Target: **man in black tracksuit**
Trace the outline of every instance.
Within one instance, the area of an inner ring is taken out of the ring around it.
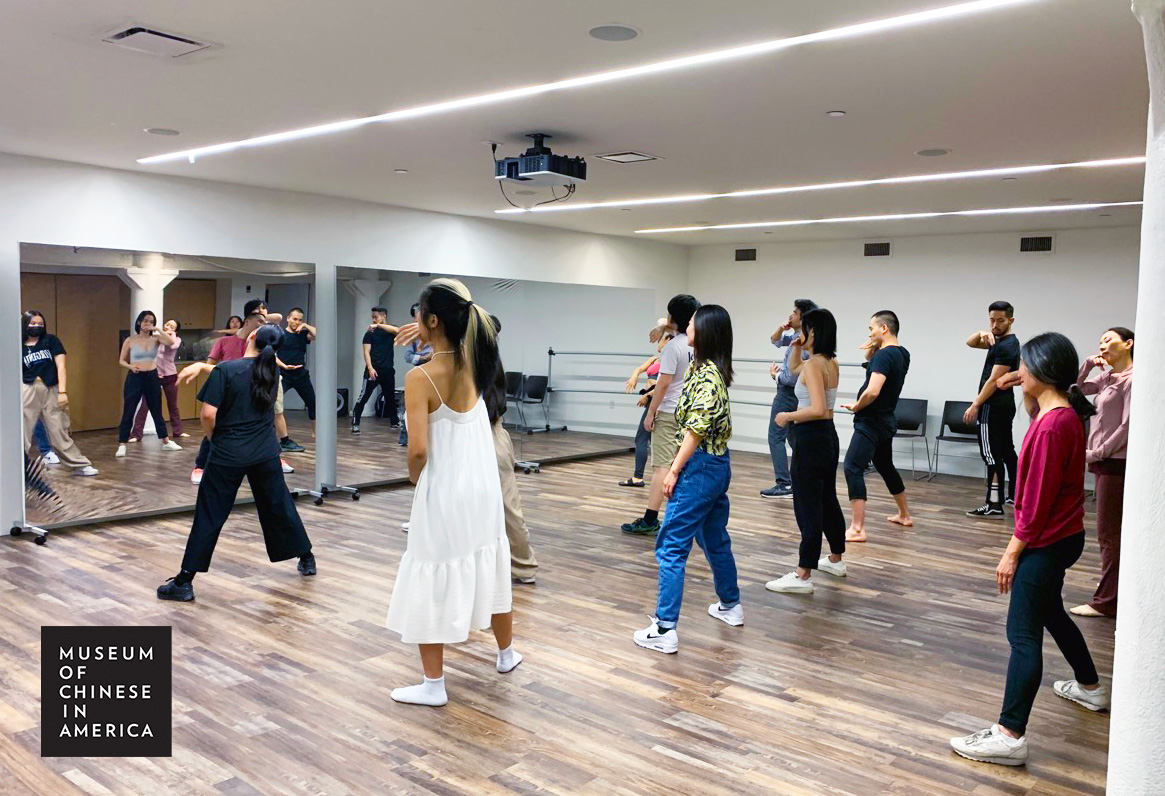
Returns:
[[[964,423],[977,423],[980,452],[987,469],[985,505],[966,512],[968,516],[984,518],[1002,518],[1004,514],[1003,504],[1012,502],[1016,481],[1017,455],[1013,438],[1013,425],[1016,413],[1016,404],[1012,389],[998,390],[997,383],[1000,378],[1019,369],[1020,343],[1011,330],[1014,320],[1014,307],[1006,301],[996,301],[989,306],[989,330],[974,333],[966,341],[969,347],[988,350],[980,380],[980,391],[964,415]]]
[[[366,404],[379,386],[385,399],[387,412],[393,429],[399,427],[399,418],[395,394],[394,343],[398,328],[387,323],[387,310],[383,307],[375,307],[371,309],[372,321],[362,341],[362,352],[366,367],[360,396],[354,407],[352,415],[352,433],[359,433],[361,418]]]

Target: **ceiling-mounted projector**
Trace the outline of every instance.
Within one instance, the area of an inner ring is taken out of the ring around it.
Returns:
[[[544,139],[552,137],[546,134],[536,133],[526,136],[534,139],[534,143],[523,155],[495,160],[495,179],[527,184],[534,186],[569,186],[586,180],[586,163],[582,157],[571,157],[553,154],[549,148],[544,145]]]

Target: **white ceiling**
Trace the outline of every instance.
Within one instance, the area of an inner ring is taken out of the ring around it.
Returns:
[[[796,0],[590,0],[574,3],[345,0],[342,4],[289,0],[66,3],[8,0],[0,6],[0,151],[343,197],[483,217],[506,205],[492,177],[487,140],[503,141],[499,156],[525,149],[525,132],[546,131],[559,154],[586,155],[633,149],[662,157],[656,162],[622,165],[589,158],[589,178],[575,196],[590,201],[1137,155],[1144,152],[1147,91],[1140,29],[1122,0],[1047,0],[868,37],[806,46],[765,56],[384,125],[313,139],[163,166],[138,166],[139,157],[840,26],[948,4],[954,0],[849,0],[845,3]],[[500,217],[512,222],[624,235],[640,228],[972,208],[1140,199],[1142,167],[957,182],[639,208]],[[892,222],[650,236],[686,244],[871,237],[1010,229],[1046,230],[1139,224],[1139,208],[1095,212]],[[169,61],[101,43],[104,33],[137,24],[216,43],[216,49]],[[615,21],[644,31],[631,43],[604,43],[588,37],[590,27]],[[146,127],[178,128],[181,137],[161,138],[141,132]],[[945,158],[918,158],[917,149],[950,148]],[[848,111],[842,120],[824,116],[833,108]]]

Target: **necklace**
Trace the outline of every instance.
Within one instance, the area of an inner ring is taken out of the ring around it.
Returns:
[[[444,354],[451,355],[456,353],[457,352],[450,350],[452,351],[439,351],[433,352],[433,356],[438,355]]]

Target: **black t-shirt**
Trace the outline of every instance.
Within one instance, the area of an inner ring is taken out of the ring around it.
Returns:
[[[305,365],[307,347],[310,343],[307,330],[302,328],[296,333],[284,328],[284,341],[278,353],[278,358],[287,365]]]
[[[34,383],[37,378],[41,379],[46,386],[50,387],[58,385],[58,376],[54,356],[67,354],[59,339],[55,335],[45,334],[34,346],[24,345],[22,358],[23,372],[23,383],[30,384]]]
[[[274,426],[274,407],[270,406],[265,410],[259,410],[251,396],[252,373],[256,361],[253,357],[218,363],[197,396],[199,401],[218,408],[212,441],[210,461],[219,465],[243,467],[276,458],[281,454]]]
[[[857,413],[857,417],[881,417],[893,415],[900,395],[909,366],[910,356],[908,351],[900,346],[890,346],[878,350],[866,366],[866,377],[862,387],[858,394],[859,399],[868,386],[872,374],[879,373],[885,375],[885,382],[878,395],[873,402]]]
[[[1017,337],[1012,333],[996,340],[995,344],[988,349],[979,385],[980,391],[988,380],[995,365],[1007,365],[1010,372],[1018,370],[1020,359],[1020,344]],[[997,389],[986,402],[989,406],[1015,410],[1015,401],[1012,389],[1002,390]]]
[[[394,363],[393,346],[396,334],[388,332],[380,328],[366,332],[362,343],[371,345],[370,356],[373,368],[380,372],[387,373],[394,370]]]

